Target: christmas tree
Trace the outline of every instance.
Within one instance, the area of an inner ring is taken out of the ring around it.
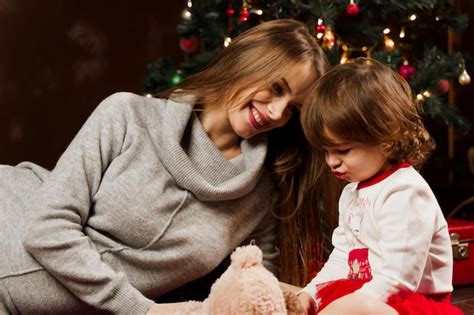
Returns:
[[[470,125],[457,110],[455,105],[448,101],[447,93],[451,84],[470,84],[470,77],[466,70],[464,58],[459,52],[451,52],[447,42],[448,32],[461,32],[467,25],[467,16],[457,12],[449,0],[409,0],[405,1],[387,0],[330,0],[281,0],[269,1],[247,0],[202,0],[193,2],[189,0],[182,14],[182,22],[177,26],[180,39],[179,45],[186,55],[185,61],[177,65],[168,57],[162,57],[156,62],[149,65],[144,85],[145,93],[152,96],[178,83],[184,78],[202,69],[218,52],[226,47],[234,37],[247,29],[264,21],[285,18],[295,19],[306,23],[323,48],[331,64],[343,63],[360,56],[367,56],[383,62],[399,72],[410,84],[423,113],[432,119],[452,125],[463,134],[469,130]]]

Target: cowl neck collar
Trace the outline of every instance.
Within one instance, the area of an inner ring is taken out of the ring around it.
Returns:
[[[260,134],[248,139],[243,139],[241,143],[242,160],[238,163],[227,160],[215,146],[203,129],[199,120],[193,111],[192,101],[187,97],[187,104],[170,100],[166,101],[163,112],[162,119],[159,126],[161,135],[162,152],[159,153],[163,164],[173,177],[179,186],[191,192],[199,199],[205,201],[212,201],[236,199],[245,195],[254,189],[262,172],[267,149],[267,139],[266,134]]]

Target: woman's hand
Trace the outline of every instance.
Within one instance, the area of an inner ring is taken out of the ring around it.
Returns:
[[[179,309],[184,306],[185,302],[181,302],[179,303],[167,303],[153,304],[149,309],[146,315],[171,315],[175,314],[178,310]]]
[[[298,296],[298,299],[302,305],[305,312],[305,314],[316,314],[316,304],[314,300],[308,293],[304,292],[300,292],[297,296]]]
[[[301,287],[296,286],[283,282],[280,281],[279,284],[280,288],[285,291],[290,291],[296,294],[298,292],[301,290]]]

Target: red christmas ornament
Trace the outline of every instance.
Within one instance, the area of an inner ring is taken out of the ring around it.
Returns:
[[[235,12],[236,11],[232,8],[228,8],[227,10],[226,8],[226,14],[229,16],[233,15]]]
[[[179,42],[179,45],[182,51],[183,51],[186,53],[193,53],[197,51],[199,47],[199,40],[197,36],[192,36],[189,38],[181,38]]]
[[[327,27],[323,24],[319,24],[321,25],[317,25],[315,26],[315,30],[318,32],[324,32],[326,28]]]
[[[353,16],[358,15],[359,11],[359,8],[357,4],[355,3],[350,3],[346,8],[346,13],[349,15]]]
[[[415,73],[415,69],[412,65],[408,64],[405,64],[401,65],[398,71],[401,76],[407,81],[411,79]]]
[[[240,17],[239,19],[241,23],[247,21],[250,15],[249,9],[247,7],[243,7],[240,12]]]
[[[450,85],[448,80],[442,79],[438,81],[438,90],[442,95],[447,93]]]

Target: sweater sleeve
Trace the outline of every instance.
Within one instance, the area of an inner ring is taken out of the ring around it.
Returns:
[[[376,206],[375,221],[377,222],[378,232],[380,236],[379,247],[381,254],[381,265],[373,275],[373,279],[357,291],[385,300],[390,295],[400,288],[406,288],[413,291],[417,288],[421,280],[427,260],[430,245],[435,227],[435,218],[438,205],[425,186],[418,184],[416,180],[411,181],[388,189],[383,195],[380,207]]]
[[[347,255],[349,247],[344,231],[343,217],[340,212],[338,226],[334,231],[332,237],[332,243],[334,247],[327,261],[323,267],[311,281],[301,290],[307,293],[315,299],[317,292],[317,286],[327,282],[346,278],[349,272],[349,268],[347,262]]]
[[[278,268],[276,264],[276,259],[278,258],[279,252],[276,247],[277,231],[277,220],[271,210],[275,205],[277,200],[277,196],[272,184],[270,195],[266,202],[267,207],[265,208],[266,214],[256,228],[243,243],[246,244],[253,242],[262,250],[263,256],[263,265],[270,271],[277,276],[278,274]]]
[[[126,134],[129,121],[127,114],[128,93],[117,93],[104,100],[91,115],[59,160],[56,166],[44,183],[39,193],[39,200],[34,217],[25,231],[24,246],[46,270],[82,301],[99,309],[116,314],[145,314],[153,302],[144,296],[128,282],[125,274],[115,271],[103,261],[95,246],[83,231],[83,227],[89,216],[94,196],[99,188],[102,176],[112,160],[120,154]]]

